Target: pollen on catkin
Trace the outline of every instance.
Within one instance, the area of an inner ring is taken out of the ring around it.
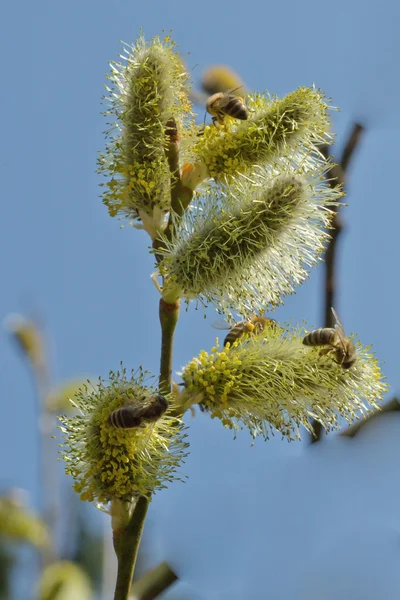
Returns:
[[[316,263],[328,237],[326,230],[333,214],[331,208],[341,193],[327,186],[323,179],[323,169],[327,167],[315,156],[313,168],[306,172],[287,167],[285,171],[275,175],[260,169],[253,181],[243,177],[225,194],[215,188],[209,191],[209,195],[189,212],[177,228],[175,237],[166,243],[167,250],[159,268],[164,278],[163,298],[167,302],[174,302],[179,297],[204,299],[214,304],[219,311],[226,312],[236,308],[241,313],[273,307],[281,302],[284,295],[292,293],[297,285],[306,279],[309,268]]]
[[[187,74],[169,36],[162,40],[157,37],[147,43],[141,35],[135,45],[125,47],[120,63],[111,62],[110,86],[108,87],[110,108],[104,113],[115,119],[107,133],[109,139],[104,152],[100,154],[98,171],[107,177],[102,196],[111,216],[119,215],[136,221],[154,238],[157,232],[164,227],[165,216],[170,207],[170,175],[166,153],[166,124],[173,117],[179,128],[191,110],[187,94]]]
[[[214,418],[219,418],[225,426],[235,430],[246,426],[253,436],[262,435],[266,438],[276,430],[290,440],[298,438],[300,425],[310,430],[309,418],[315,418],[328,430],[339,428],[339,415],[349,422],[371,409],[377,408],[377,403],[387,389],[377,361],[370,351],[358,342],[356,346],[357,360],[351,368],[345,371],[330,355],[322,355],[318,349],[306,347],[302,344],[304,329],[294,329],[287,331],[277,325],[273,328],[267,328],[259,336],[245,336],[221,349],[217,342],[210,352],[203,351],[184,368],[181,374],[185,387],[180,401],[189,405],[191,396]]]
[[[193,148],[193,161],[197,172],[196,162],[206,165],[210,177],[229,182],[233,176],[250,173],[255,165],[273,164],[289,154],[293,160],[302,161],[301,156],[317,145],[331,142],[329,114],[329,106],[322,92],[314,88],[302,87],[281,99],[272,98],[267,95],[258,94],[246,96],[250,113],[249,119],[242,121],[238,121],[230,117],[226,117],[223,124],[218,126],[208,126]]]
[[[110,372],[108,384],[100,379],[95,389],[85,385],[75,396],[73,403],[79,410],[80,414],[72,417],[60,417],[64,441],[61,454],[66,464],[66,473],[71,474],[75,481],[74,488],[80,495],[80,499],[105,503],[116,498],[130,502],[136,497],[141,496],[151,497],[154,492],[165,487],[167,483],[179,478],[174,474],[185,456],[187,445],[184,441],[181,422],[167,411],[157,421],[130,429],[116,428],[108,420],[111,413],[120,408],[139,404],[151,395],[158,393],[146,383],[151,379],[148,374],[140,369],[128,377],[124,369],[119,372]]]

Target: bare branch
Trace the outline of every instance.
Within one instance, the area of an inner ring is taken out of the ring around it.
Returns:
[[[331,307],[337,305],[336,299],[337,289],[337,246],[338,240],[343,229],[343,225],[340,214],[338,210],[332,223],[331,239],[326,251],[325,258],[325,282],[324,287],[325,291],[324,306],[324,323],[325,327],[331,327],[334,325]],[[355,123],[344,147],[341,158],[338,164],[333,166],[327,173],[327,181],[332,188],[339,186],[344,188],[346,184],[346,177],[348,169],[355,151],[360,141],[364,129],[362,125]],[[318,441],[322,433],[322,426],[314,420],[312,424],[313,432],[311,438],[311,443]],[[325,157],[329,159],[330,153],[330,148],[327,144],[319,148]]]
[[[179,317],[180,303],[179,301],[174,304],[169,304],[160,298],[159,313],[162,337],[161,346],[160,373],[159,385],[161,390],[165,393],[167,393],[171,390],[172,376],[172,368],[173,346],[174,334],[177,322]]]
[[[393,412],[400,411],[400,401],[398,398],[394,398],[381,406],[379,410],[369,414],[366,418],[352,425],[339,434],[340,436],[347,437],[354,437],[363,426],[367,423],[378,417],[383,413]]]
[[[130,600],[152,600],[156,598],[164,591],[170,587],[179,578],[176,574],[165,561],[159,565],[143,575],[141,578],[132,585]]]

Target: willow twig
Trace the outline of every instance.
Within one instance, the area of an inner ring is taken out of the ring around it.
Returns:
[[[338,209],[332,222],[331,237],[325,256],[324,304],[324,327],[334,327],[334,322],[331,307],[336,307],[337,283],[337,275],[336,271],[337,263],[337,245],[340,235],[344,229],[339,210]],[[364,129],[362,125],[355,123],[344,147],[340,161],[337,165],[333,165],[327,174],[327,180],[330,187],[334,188],[338,186],[345,190],[347,171],[354,153],[359,143]],[[311,424],[312,429],[311,438],[311,443],[318,441],[322,433],[322,426],[318,421],[314,420]],[[324,145],[320,149],[327,160],[330,156],[330,149],[328,145]]]
[[[130,589],[141,538],[150,499],[140,496],[137,501],[131,517],[126,527],[121,531],[114,531],[114,546],[117,554],[118,564],[117,580],[115,589],[114,600],[128,600]]]
[[[183,185],[180,178],[179,157],[179,136],[177,126],[174,118],[170,118],[166,126],[166,134],[168,141],[166,149],[166,155],[168,160],[171,176],[171,210],[178,216],[182,216],[193,197],[193,191]],[[171,218],[169,223],[171,223]]]
[[[193,190],[184,186],[180,178],[179,155],[179,134],[175,119],[171,116],[166,125],[166,133],[167,143],[165,151],[169,166],[171,177],[170,183],[171,187],[171,211],[167,226],[163,233],[168,239],[171,239],[176,221],[176,219],[182,217],[185,211],[189,205],[193,197]],[[164,247],[164,242],[158,237],[153,240],[153,249],[157,250]],[[156,252],[156,257],[159,262],[160,254]]]
[[[165,561],[145,574],[137,581],[132,585],[130,600],[152,600],[172,585],[178,578],[178,577]]]
[[[173,347],[174,333],[179,315],[180,303],[179,301],[174,304],[168,304],[161,298],[159,308],[159,315],[160,319],[162,336],[161,347],[160,373],[159,386],[164,392],[168,392],[171,390],[172,378],[172,365]]]
[[[347,437],[354,437],[363,426],[367,423],[379,416],[383,413],[394,412],[400,411],[400,401],[398,398],[394,398],[381,406],[375,411],[370,413],[367,417],[360,421],[355,423],[340,433],[340,436]]]

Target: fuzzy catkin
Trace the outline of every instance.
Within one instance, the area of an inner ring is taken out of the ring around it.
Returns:
[[[155,37],[150,43],[146,43],[143,38],[139,38],[135,46],[127,47],[124,63],[111,63],[112,71],[109,77],[112,85],[109,89],[111,107],[106,113],[116,118],[115,128],[105,151],[99,158],[99,172],[110,178],[104,185],[103,200],[108,207],[111,216],[119,215],[136,220],[153,238],[165,225],[165,216],[170,207],[170,175],[166,151],[167,138],[166,133],[167,122],[174,117],[180,126],[185,116],[190,110],[186,89],[187,77],[178,54],[173,49],[173,45],[169,39],[162,41]]]
[[[188,215],[169,244],[159,271],[166,278],[162,294],[166,302],[175,302],[179,297],[204,299],[211,302],[222,311],[236,308],[239,312],[252,311],[263,306],[275,306],[281,302],[284,295],[292,293],[297,285],[307,277],[309,267],[315,264],[328,236],[325,229],[329,224],[332,214],[329,207],[340,193],[321,184],[319,165],[309,175],[290,169],[274,177],[265,172],[259,174],[256,185],[245,181],[241,188],[237,187],[239,200],[235,201],[229,196],[210,196],[208,203]]]
[[[291,155],[295,157],[296,153],[307,154],[316,144],[327,143],[330,139],[329,131],[330,127],[328,112],[329,107],[322,93],[317,89],[302,87],[281,99],[272,99],[266,96],[258,95],[248,97],[250,116],[248,120],[238,121],[228,117],[222,126],[211,126],[206,128],[203,135],[194,147],[194,160],[207,166],[209,176],[227,181],[239,174],[251,173],[255,165],[271,164],[285,156]]]
[[[205,286],[211,287],[227,277],[237,269],[238,261],[243,270],[259,254],[265,251],[267,241],[273,242],[273,238],[299,203],[301,199],[304,186],[302,180],[295,177],[288,176],[280,178],[264,196],[241,207],[235,214],[224,214],[195,234],[186,244],[182,246],[171,267],[171,273],[178,280],[183,277],[184,270],[185,293],[189,295],[196,295],[202,292]],[[201,271],[202,265],[204,269],[203,279]]]
[[[188,445],[183,441],[182,424],[178,419],[165,413],[155,422],[127,429],[114,427],[109,418],[115,409],[139,404],[146,398],[157,393],[154,389],[145,384],[151,378],[140,369],[128,377],[125,370],[115,373],[111,372],[108,385],[101,380],[92,392],[86,385],[75,395],[74,404],[80,411],[80,415],[60,418],[64,440],[61,453],[66,464],[66,473],[72,475],[75,481],[74,488],[83,500],[106,503],[114,499],[118,499],[129,502],[139,496],[151,497],[154,492],[166,486],[167,482],[177,478],[174,474],[186,454],[185,450]]]
[[[299,436],[300,425],[310,430],[309,419],[316,418],[327,430],[339,428],[338,414],[350,422],[357,418],[359,412],[364,413],[368,411],[367,404],[372,408],[377,408],[377,403],[387,389],[376,358],[358,342],[356,346],[356,363],[347,371],[335,362],[331,355],[322,355],[318,349],[305,347],[302,343],[304,330],[285,330],[277,325],[273,328],[267,328],[259,335],[245,335],[230,345],[220,349],[218,344],[208,352],[203,351],[184,368],[181,374],[185,387],[186,401],[192,397],[215,418],[219,418],[226,427],[236,429],[247,427],[253,436],[260,435],[267,437],[276,430],[289,439]]]

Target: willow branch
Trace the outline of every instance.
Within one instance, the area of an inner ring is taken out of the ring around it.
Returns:
[[[126,527],[121,531],[114,531],[114,546],[116,551],[118,562],[117,580],[115,589],[114,600],[128,600],[133,575],[145,520],[149,504],[149,500],[141,495],[138,499],[130,519]]]
[[[152,600],[157,597],[164,591],[170,587],[178,578],[178,577],[165,561],[145,574],[137,581],[132,585],[130,600]]]
[[[179,157],[179,134],[175,119],[173,117],[167,121],[165,133],[166,131],[167,144],[165,149],[165,153],[168,161],[171,177],[170,183],[171,189],[171,211],[167,226],[164,232],[167,239],[171,239],[177,218],[181,218],[189,205],[193,197],[193,191],[182,184],[180,176]],[[157,250],[164,247],[164,243],[160,238],[156,238],[153,242],[153,248]],[[156,253],[157,260],[160,261],[160,255]]]
[[[166,134],[168,141],[166,149],[166,155],[168,160],[171,176],[171,208],[175,215],[182,216],[193,197],[193,191],[183,186],[180,178],[179,157],[179,136],[177,126],[174,118],[172,118],[167,122],[166,129]]]
[[[325,259],[325,288],[324,319],[325,327],[333,327],[334,323],[331,308],[337,305],[336,300],[337,284],[336,271],[337,263],[336,259],[337,255],[337,246],[338,240],[343,229],[343,225],[339,211],[337,211],[332,224],[331,239],[326,252]],[[345,146],[343,150],[341,159],[338,165],[333,166],[327,175],[329,184],[332,188],[339,186],[345,190],[346,178],[346,172],[350,164],[351,159],[356,148],[359,142],[363,131],[363,127],[356,123],[353,128]],[[326,156],[329,156],[329,150],[326,150]]]
[[[337,305],[336,299],[337,293],[337,246],[339,238],[343,230],[343,225],[340,213],[339,206],[332,223],[331,238],[325,254],[324,312],[324,327],[333,327],[334,323],[331,308]],[[355,123],[344,147],[341,158],[338,164],[333,166],[327,173],[326,178],[330,187],[334,188],[338,186],[345,190],[347,171],[355,151],[360,141],[364,129],[360,124]],[[314,420],[311,425],[313,430],[311,436],[311,443],[318,441],[322,433],[322,426],[319,422]],[[327,160],[330,156],[330,150],[328,144],[319,148]]]
[[[344,431],[340,433],[340,436],[347,437],[354,437],[363,426],[368,422],[370,422],[377,417],[379,417],[382,413],[395,412],[400,411],[400,401],[397,397],[392,399],[383,405],[377,410],[369,414],[367,417],[345,429]]]
[[[174,334],[177,322],[179,317],[180,303],[179,301],[174,304],[168,304],[161,298],[159,308],[159,316],[160,320],[162,337],[161,344],[161,351],[160,370],[159,385],[160,389],[167,393],[170,391],[172,382],[172,364],[173,350]]]

